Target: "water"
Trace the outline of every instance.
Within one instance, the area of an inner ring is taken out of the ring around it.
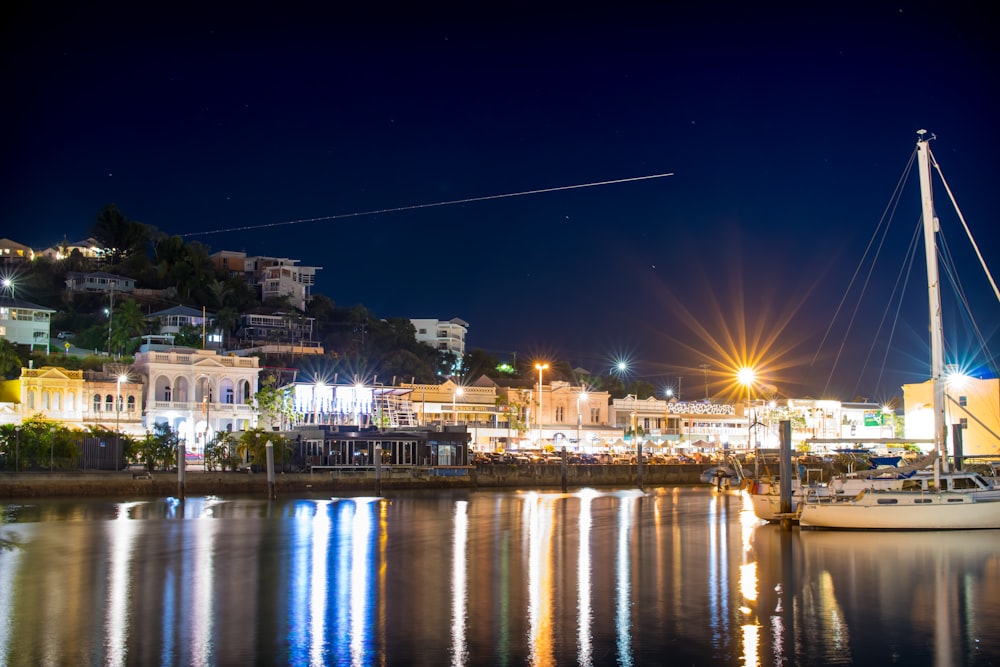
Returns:
[[[886,534],[783,531],[756,521],[741,497],[699,488],[668,488],[639,491],[400,493],[387,498],[259,499],[206,497],[128,502],[50,500],[1,507],[0,541],[12,545],[0,552],[0,664],[17,665],[751,665],[987,665],[1000,663],[1000,531]]]

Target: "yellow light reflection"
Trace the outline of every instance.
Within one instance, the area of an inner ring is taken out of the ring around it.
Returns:
[[[139,522],[133,521],[130,515],[131,508],[141,503],[133,502],[116,504],[116,519],[108,524],[109,540],[109,559],[107,607],[107,614],[105,618],[105,632],[106,664],[112,667],[117,667],[126,664],[126,656],[128,632],[130,626],[128,604],[131,599],[130,588],[130,563],[133,544],[140,527]]]
[[[592,582],[590,536],[592,524],[592,499],[598,495],[592,488],[579,491],[580,504],[579,527],[579,540],[577,566],[577,587],[578,591],[577,612],[578,638],[578,664],[584,667],[590,667],[593,663],[592,630],[593,615],[592,606]]]
[[[740,588],[743,599],[751,601],[756,601],[758,596],[758,589],[757,566],[756,562],[752,562],[741,565],[740,570]]]
[[[468,651],[466,639],[467,604],[467,581],[466,577],[467,567],[466,551],[468,539],[468,501],[458,501],[455,508],[454,527],[452,582],[452,641],[451,664],[455,666],[464,665],[468,658]]]
[[[528,585],[529,603],[528,611],[529,621],[529,663],[536,667],[554,665],[552,616],[553,594],[552,569],[553,507],[552,498],[532,493],[526,500],[526,510],[528,514],[526,525],[529,532],[529,551],[528,555],[529,569]]]
[[[760,643],[759,626],[752,624],[742,625],[742,636],[744,652],[742,658],[742,664],[746,667],[756,667],[760,665],[759,654]]]

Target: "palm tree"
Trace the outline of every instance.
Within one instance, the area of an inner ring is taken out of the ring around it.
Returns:
[[[136,301],[130,299],[118,305],[112,319],[112,327],[111,342],[119,354],[130,352],[130,342],[133,337],[139,336],[143,333],[146,323],[145,317]]]

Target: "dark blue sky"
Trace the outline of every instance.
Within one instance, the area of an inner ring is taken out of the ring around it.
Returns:
[[[381,317],[461,317],[470,323],[468,344],[504,355],[559,357],[599,374],[624,356],[638,375],[663,384],[683,376],[686,397],[703,395],[702,363],[711,364],[712,393],[721,391],[747,349],[769,383],[790,395],[887,398],[928,374],[923,264],[917,266],[886,357],[895,306],[888,301],[920,210],[915,179],[909,183],[877,270],[846,340],[850,299],[820,345],[923,127],[939,136],[932,147],[988,262],[997,256],[994,138],[998,59],[985,10],[903,3],[710,4],[700,8],[651,9],[625,4],[602,10],[474,3],[382,5],[376,10],[317,9],[293,3],[279,10],[215,4],[54,9],[35,5],[2,9],[5,138],[0,213],[6,236],[37,246],[85,236],[101,206],[114,201],[128,216],[175,235],[251,226],[255,229],[189,237],[212,247],[297,258],[322,268],[316,288],[340,305],[364,304]],[[333,219],[346,214],[664,173],[672,177],[443,207]],[[977,273],[965,282],[980,326],[995,346],[1000,310]],[[965,362],[982,363],[958,318],[951,318],[954,352]],[[324,220],[272,227],[267,224],[315,218]]]

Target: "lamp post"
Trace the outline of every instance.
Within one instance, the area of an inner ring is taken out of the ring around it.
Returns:
[[[463,395],[464,389],[460,386],[455,388],[453,392],[452,408],[453,420],[453,424],[456,425],[458,424],[457,413],[456,401],[456,397]]]
[[[747,449],[751,449],[752,441],[751,433],[753,426],[753,421],[751,418],[751,410],[750,406],[751,394],[751,387],[755,377],[754,369],[748,367],[744,367],[738,371],[737,377],[739,382],[746,386],[747,394],[747,398],[746,409],[748,421],[748,434]]]
[[[540,448],[542,445],[542,429],[541,424],[542,402],[542,377],[543,371],[549,368],[549,363],[536,363],[535,367],[538,371],[539,375],[538,404],[538,412],[536,416],[536,424],[538,428],[538,444]]]
[[[577,450],[582,452],[582,414],[581,403],[587,402],[587,392],[581,388],[577,398],[578,418],[578,427]]]
[[[707,374],[710,368],[710,364],[702,364],[699,366],[703,371],[704,376],[705,396],[705,400],[707,401],[709,397],[708,389],[708,385]]]
[[[116,427],[115,431],[116,437],[116,451],[116,457],[120,447],[120,415],[122,408],[121,386],[123,382],[127,381],[127,376],[120,373],[116,379]]]

